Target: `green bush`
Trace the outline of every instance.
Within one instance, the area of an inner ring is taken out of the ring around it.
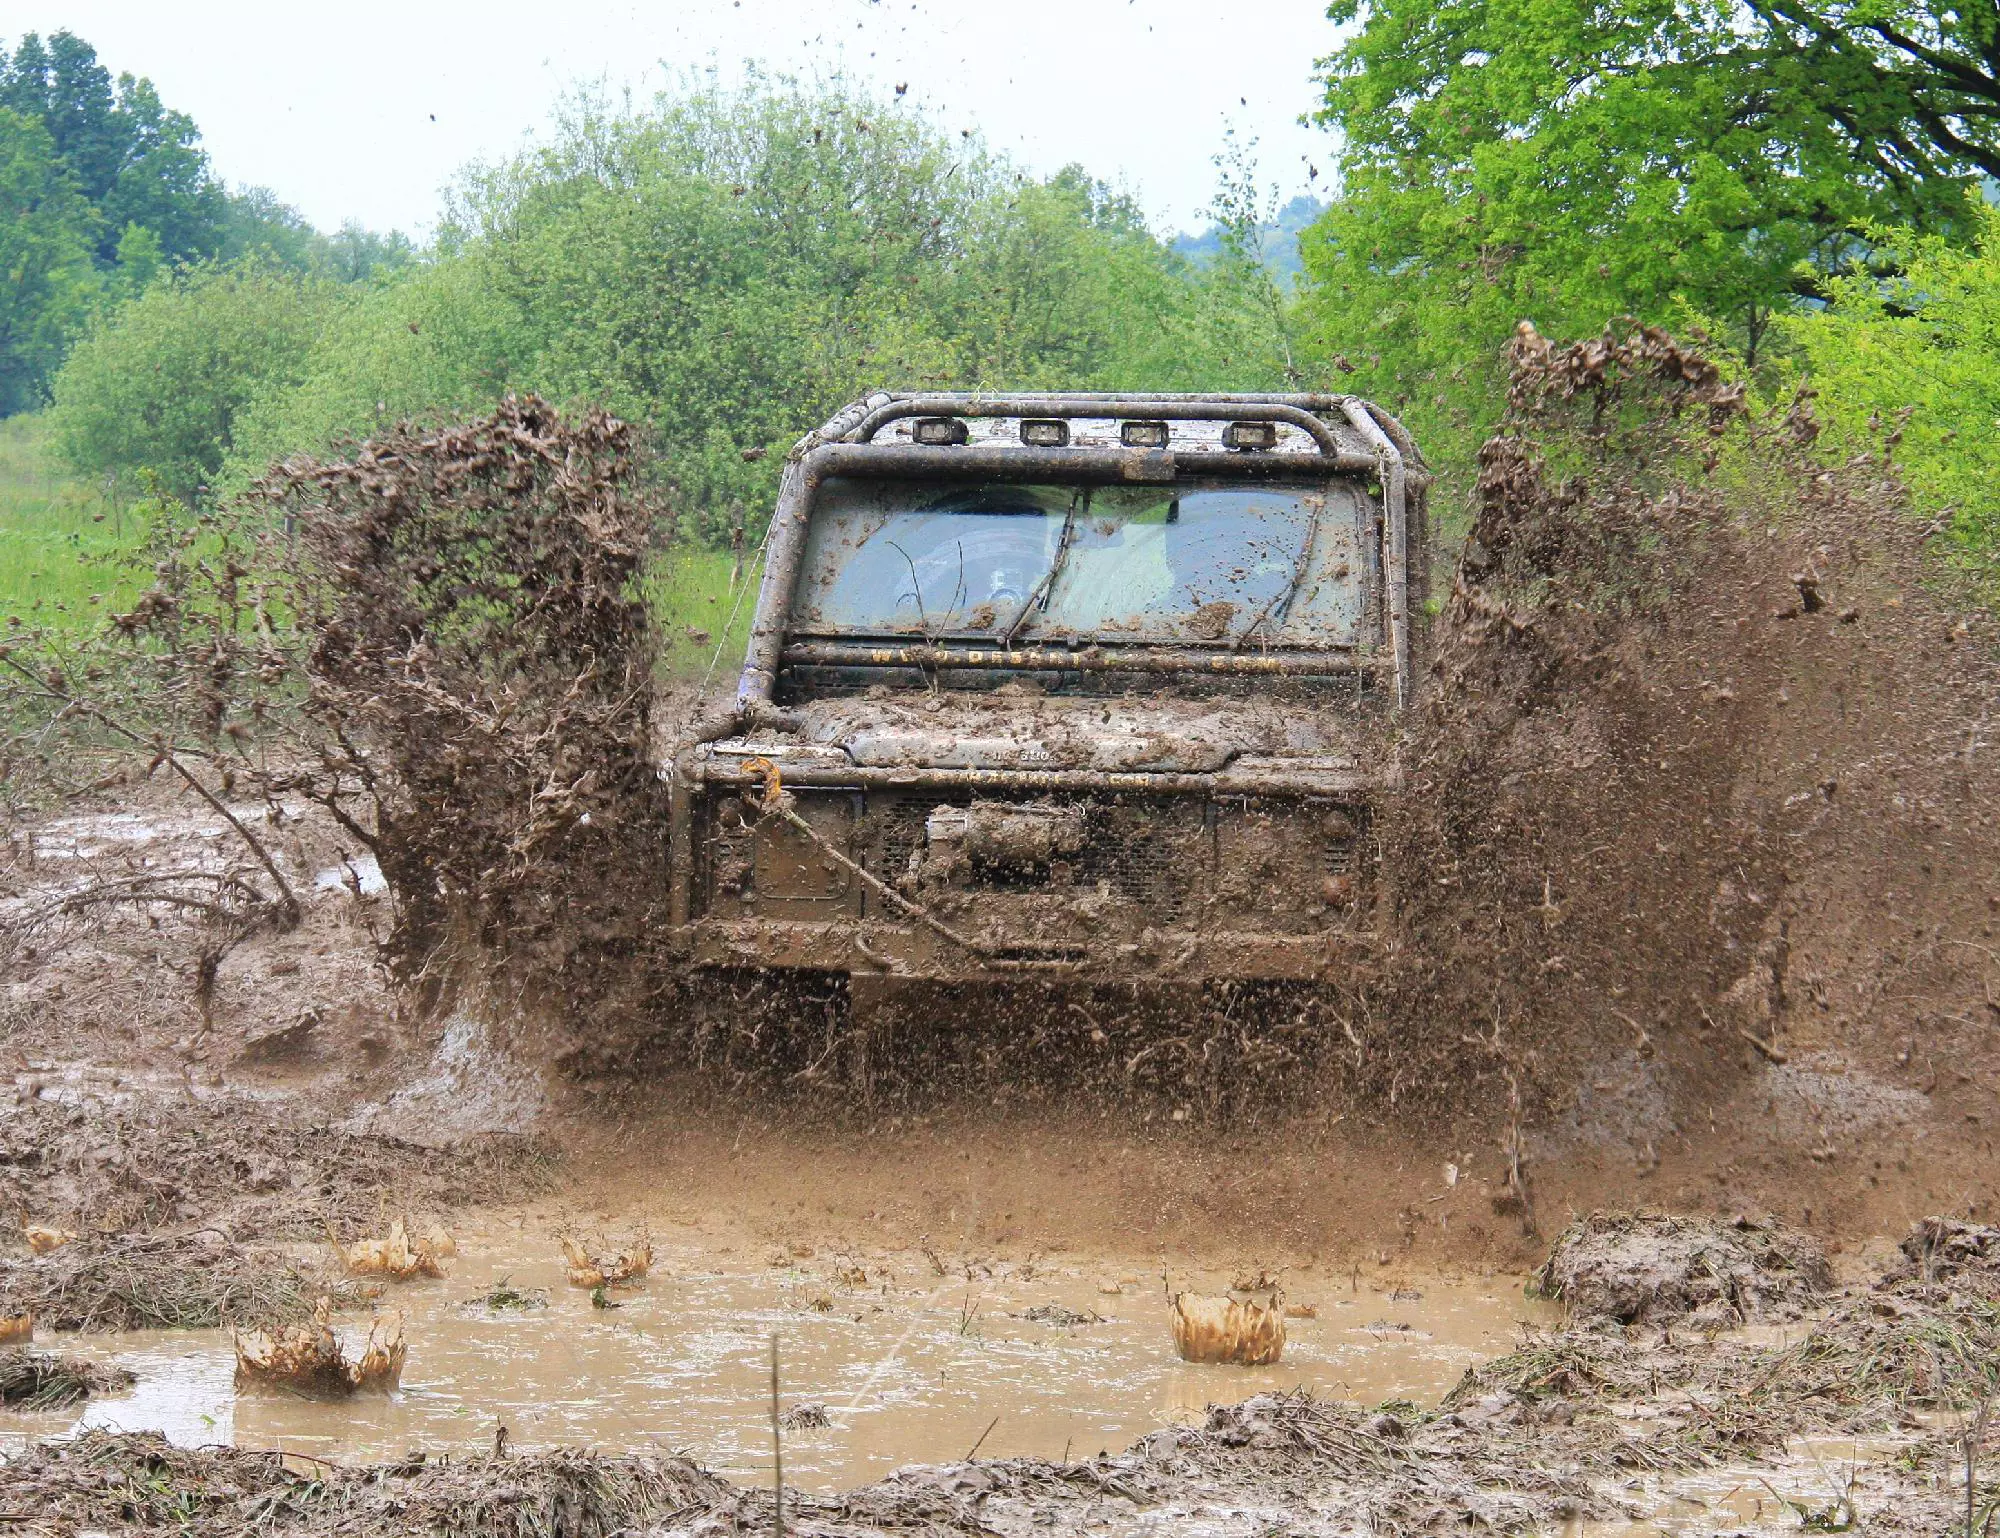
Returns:
[[[914,110],[874,100],[840,82],[811,87],[757,80],[739,91],[697,86],[623,115],[579,109],[546,146],[466,178],[434,253],[361,299],[319,340],[296,381],[265,389],[243,413],[222,485],[247,485],[274,457],[365,434],[397,418],[483,411],[508,390],[600,404],[645,427],[683,533],[719,540],[745,507],[752,539],[760,532],[789,443],[857,394],[874,387],[1283,388],[1289,376],[1285,305],[1258,263],[1225,259],[1199,271],[1154,238],[1130,201],[1073,167],[1041,182],[1018,176],[969,137],[943,131]]]
[[[228,264],[201,264],[156,281],[130,302],[102,313],[56,375],[52,419],[58,450],[80,473],[130,476],[148,470],[171,492],[189,502],[214,478],[232,447],[237,416],[254,396],[300,379],[314,346],[352,304],[347,293],[330,281],[300,275],[263,258]]]

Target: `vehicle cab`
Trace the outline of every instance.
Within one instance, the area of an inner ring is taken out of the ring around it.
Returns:
[[[766,548],[764,575],[734,704],[676,748],[672,766],[674,919],[690,960],[701,967],[793,968],[879,978],[963,980],[1037,971],[1106,978],[1317,979],[1349,963],[1369,936],[1366,837],[1381,798],[1393,791],[1395,715],[1410,696],[1425,547],[1422,462],[1398,423],[1364,401],[1333,395],[878,395],[852,405],[798,445],[788,460]]]

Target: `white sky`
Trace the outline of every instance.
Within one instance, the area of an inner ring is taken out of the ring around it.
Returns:
[[[468,160],[502,158],[547,121],[554,103],[580,82],[650,91],[681,69],[715,66],[734,79],[745,60],[804,76],[839,69],[889,90],[899,83],[950,128],[978,127],[991,145],[1040,173],[1074,160],[1135,192],[1160,228],[1199,229],[1216,179],[1211,161],[1228,126],[1259,140],[1260,174],[1285,196],[1308,189],[1307,159],[1327,171],[1329,136],[1295,121],[1315,105],[1312,64],[1337,42],[1322,0],[1029,0],[658,0],[489,0],[474,5],[411,0],[9,0],[0,11],[0,39],[67,28],[91,43],[108,69],[151,76],[166,101],[198,122],[218,174],[233,184],[266,185],[326,230],[348,218],[422,234],[435,218],[439,191]]]

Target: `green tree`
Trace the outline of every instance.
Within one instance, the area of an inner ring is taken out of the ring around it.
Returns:
[[[117,248],[117,274],[120,287],[126,297],[142,292],[165,267],[165,253],[158,235],[144,225],[133,223],[127,225],[120,237]]]
[[[1898,275],[1887,280],[1857,270],[1832,281],[1828,307],[1787,317],[1784,327],[1803,367],[1803,379],[1817,390],[1817,409],[1837,443],[1849,452],[1876,450],[1890,434],[1895,458],[1921,506],[1942,520],[1952,551],[2000,589],[2000,208],[1977,209],[1978,237],[1971,250],[1939,237],[1883,232],[1879,241],[1897,257]]]
[[[227,195],[213,176],[195,124],[187,115],[164,107],[150,81],[123,74],[118,81],[117,123],[122,135],[123,156],[116,179],[99,204],[108,228],[122,229],[128,223],[141,223],[156,232],[169,259],[184,263],[212,256],[221,250]],[[99,255],[115,260],[115,247]]]
[[[1880,220],[1944,231],[1963,226],[1965,186],[1993,144],[2000,119],[1939,60],[1905,49],[1894,65],[1879,26],[1904,24],[1936,40],[1942,29],[1992,57],[1992,6],[1981,25],[1928,20],[1918,0],[1825,3],[1641,0],[1613,7],[1563,0],[1336,0],[1329,15],[1357,30],[1323,65],[1327,99],[1319,120],[1342,133],[1340,195],[1305,244],[1320,344],[1360,369],[1362,382],[1465,451],[1491,413],[1496,339],[1525,317],[1551,335],[1593,331],[1614,315],[1720,325],[1753,366],[1764,349],[1772,318],[1857,251],[1859,231]]]
[[[96,216],[56,154],[53,139],[38,120],[0,106],[0,417],[40,404],[44,379],[61,354],[65,341],[86,312],[96,285],[90,259],[97,228]]]
[[[234,442],[237,416],[256,395],[300,379],[317,341],[348,305],[345,291],[329,281],[299,275],[269,260],[250,259],[236,264],[201,264],[154,283],[135,298],[100,315],[54,378],[52,418],[57,447],[77,470],[87,473],[154,473],[167,489],[191,504],[212,481]]]
[[[186,115],[164,107],[151,81],[125,74],[114,82],[88,43],[64,30],[46,40],[26,34],[10,61],[0,52],[0,103],[41,121],[53,139],[57,154],[85,198],[100,211],[98,261],[106,267],[115,262],[118,238],[128,223],[140,223],[156,232],[170,260],[187,261],[215,254],[219,247],[225,194],[213,178],[194,123]]]
[[[508,389],[601,404],[649,428],[660,472],[678,487],[683,527],[720,534],[741,504],[756,521],[769,508],[785,446],[847,400],[872,387],[1274,387],[1285,383],[1285,311],[1260,264],[1223,261],[1198,271],[1151,235],[1134,203],[1073,166],[1045,180],[1028,177],[992,157],[979,142],[838,81],[810,87],[759,79],[736,91],[698,83],[632,112],[579,103],[546,146],[465,179],[434,251],[370,293],[322,343],[298,384],[260,396],[243,414],[226,480],[240,486],[274,457],[407,414],[484,409]]]
[[[1746,0],[1746,11],[1765,50],[1795,65],[1818,105],[1883,179],[1907,191],[1975,169],[2000,179],[2000,6],[1919,0]]]
[[[99,204],[115,184],[125,159],[125,137],[118,115],[111,77],[88,44],[66,31],[58,31],[45,43],[37,34],[25,34],[10,64],[0,59],[0,104],[39,120],[51,136],[57,154],[72,175],[81,193],[94,205]]]
[[[8,166],[0,250],[15,251],[15,264],[0,268],[6,314],[0,318],[0,416],[36,404],[45,396],[49,377],[96,302],[115,305],[146,289],[160,271],[219,258],[228,263],[252,256],[341,281],[364,281],[407,264],[414,254],[410,241],[396,234],[381,236],[352,225],[327,238],[265,188],[228,193],[214,176],[194,121],[164,104],[150,81],[126,73],[113,80],[88,43],[65,30],[45,39],[30,32],[10,55],[0,47],[0,156]],[[99,278],[72,260],[79,233]]]
[[[412,241],[399,231],[376,232],[350,219],[332,234],[319,237],[314,260],[315,269],[323,271],[343,282],[366,283],[396,273],[416,261],[417,249]]]

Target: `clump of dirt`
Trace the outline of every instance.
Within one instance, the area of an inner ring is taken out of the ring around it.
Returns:
[[[1812,1235],[1771,1220],[1759,1222],[1741,1218],[1731,1222],[1659,1213],[1622,1214],[1594,1213],[1568,1226],[1533,1279],[1541,1295],[1566,1303],[1576,1323],[1658,1327],[1678,1323],[1717,1327],[1769,1319],[1796,1319],[1830,1292],[1834,1275],[1823,1246]]]
[[[672,1516],[724,1505],[727,1487],[683,1458],[607,1458],[576,1450],[432,1461],[419,1452],[401,1464],[353,1469],[317,1463],[302,1471],[278,1453],[225,1448],[183,1449],[151,1434],[122,1435],[88,1432],[73,1440],[38,1444],[8,1465],[0,1521],[29,1522],[50,1533],[107,1527],[125,1531],[172,1531],[209,1538],[257,1534],[452,1534],[472,1538],[608,1538]]]
[[[21,1411],[39,1411],[65,1408],[93,1395],[114,1392],[129,1386],[137,1380],[132,1372],[77,1357],[16,1348],[0,1352],[0,1404]]]
[[[1659,1445],[1706,1457],[1776,1448],[1789,1436],[1813,1431],[1860,1435],[1911,1429],[1919,1412],[1972,1411],[2000,1390],[2000,1302],[1973,1288],[1944,1287],[1895,1269],[1868,1286],[1845,1289],[1824,1299],[1835,1305],[1790,1345],[1755,1345],[1729,1333],[1666,1331],[1634,1337],[1577,1320],[1557,1331],[1537,1332],[1509,1356],[1470,1371],[1443,1403],[1448,1410],[1470,1410],[1513,1423],[1572,1426],[1611,1415],[1616,1405],[1656,1400],[1664,1389],[1683,1402],[1658,1430]]]
[[[225,1091],[192,1094],[183,1087],[129,1083],[125,1089],[0,1104],[0,1210],[30,1213],[38,1220],[95,1235],[199,1225],[235,1240],[319,1239],[330,1226],[349,1234],[375,1226],[383,1209],[438,1213],[542,1190],[550,1180],[551,1154],[526,1138],[490,1135],[438,1150],[295,1118],[253,1096]]]
[[[360,1302],[360,1295],[335,1276],[268,1248],[236,1244],[209,1228],[192,1232],[136,1234],[81,1239],[48,1256],[31,1260],[0,1257],[0,1316],[32,1314],[37,1327],[57,1331],[120,1331],[155,1328],[265,1327],[309,1316],[314,1298],[330,1292],[345,1306]]]
[[[1909,1265],[1903,1277],[1919,1283],[1938,1283],[1985,1290],[2000,1300],[2000,1228],[1958,1219],[1933,1217],[1921,1220],[1899,1246]]]
[[[64,1091],[0,1106],[0,1206],[75,1230],[81,1236],[44,1256],[0,1253],[0,1318],[32,1312],[39,1327],[58,1331],[271,1326],[308,1317],[314,1298],[326,1292],[346,1306],[361,1294],[330,1267],[302,1263],[274,1246],[281,1241],[313,1241],[374,1226],[385,1207],[438,1213],[546,1189],[551,1161],[541,1148],[520,1138],[486,1136],[449,1149],[427,1148],[308,1122],[251,1096],[129,1081],[119,1090]]]

